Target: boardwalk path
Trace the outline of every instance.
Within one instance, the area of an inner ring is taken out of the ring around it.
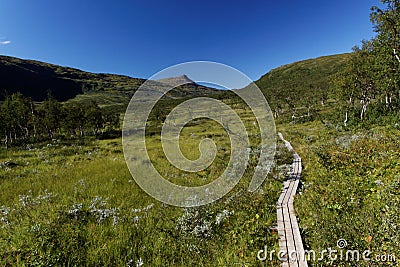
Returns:
[[[277,203],[277,217],[279,240],[279,245],[280,251],[286,252],[282,260],[282,267],[303,267],[308,266],[306,259],[303,245],[298,224],[293,205],[293,200],[297,190],[302,170],[301,159],[297,153],[293,149],[290,143],[284,139],[281,133],[278,133],[279,138],[282,140],[289,151],[293,152],[293,171],[288,180],[284,182],[284,186]]]

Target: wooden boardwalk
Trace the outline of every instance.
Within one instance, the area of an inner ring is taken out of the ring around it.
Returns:
[[[289,151],[293,152],[293,170],[288,180],[284,182],[284,186],[277,203],[277,220],[279,239],[279,247],[281,252],[286,252],[280,255],[282,262],[281,267],[303,267],[308,266],[305,256],[305,253],[296,216],[294,211],[293,200],[299,184],[300,176],[302,171],[301,158],[293,149],[290,143],[284,139],[281,133],[278,133],[279,138],[284,142]]]

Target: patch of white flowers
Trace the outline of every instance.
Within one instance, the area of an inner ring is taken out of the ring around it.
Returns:
[[[8,215],[10,214],[11,209],[10,207],[2,206],[0,208],[0,223],[2,224],[9,225],[10,223],[8,219]]]
[[[23,207],[34,205],[38,204],[32,199],[32,195],[28,194],[29,195],[19,195],[19,201]]]
[[[35,197],[33,197],[31,189],[27,195],[19,195],[19,201],[23,207],[32,206],[40,204],[44,202],[50,202],[55,198],[57,197],[57,194],[50,192],[46,189],[44,193],[45,194],[41,194]]]
[[[80,215],[79,215],[83,208],[83,204],[81,203],[74,203],[72,209],[68,210],[68,214],[73,216],[76,220],[78,220]]]
[[[28,191],[28,194],[24,195],[19,195],[19,201],[20,205],[17,204],[12,207],[0,206],[0,225],[4,226],[7,225],[11,225],[10,217],[10,213],[14,211],[21,211],[21,209],[28,208],[33,208],[33,207],[43,203],[49,203],[53,201],[57,196],[58,195],[51,192],[50,192],[46,189],[43,194],[40,194],[36,196],[33,196],[32,191]]]
[[[99,196],[96,196],[92,201],[90,206],[89,208],[91,213],[94,214],[98,222],[102,222],[107,219],[111,217],[112,217],[113,221],[113,225],[116,225],[119,221],[119,208],[106,208],[107,200],[109,199],[103,200],[103,198]]]
[[[234,211],[226,210],[226,209],[221,212],[217,213],[218,214],[214,218],[206,216],[201,216],[197,210],[193,209],[185,209],[181,217],[178,218],[176,224],[176,230],[180,231],[182,234],[191,235],[198,237],[208,237],[212,236],[214,227],[218,226],[225,220],[234,214]]]
[[[355,134],[351,136],[350,135],[346,135],[339,137],[335,139],[336,145],[341,146],[339,147],[347,148],[354,142],[355,142],[361,138],[363,137]]]
[[[110,218],[111,218],[114,226],[120,221],[120,212],[119,208],[108,208],[106,207],[108,199],[104,199],[100,196],[96,196],[91,202],[88,208],[85,208],[84,203],[74,203],[72,209],[68,210],[68,214],[77,220],[84,220],[88,218],[86,217],[93,216],[97,222],[101,223]]]

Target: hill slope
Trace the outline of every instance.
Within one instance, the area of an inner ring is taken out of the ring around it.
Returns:
[[[351,54],[339,54],[334,55],[305,60],[282,66],[272,70],[255,82],[265,95],[272,109],[293,106],[297,107],[304,106],[311,104],[315,105],[333,96],[333,89],[332,80],[335,75],[344,68],[346,63]]]
[[[125,90],[134,90],[145,80],[137,79],[126,76],[109,74],[96,74],[87,72],[72,68],[60,66],[33,60],[27,60],[6,56],[0,56],[0,86],[1,90],[6,90],[9,94],[18,91],[27,96],[31,97],[35,100],[40,101],[46,98],[49,89],[58,100],[64,101],[72,98],[79,94],[89,91],[100,91],[113,89],[117,90],[121,88]]]
[[[61,101],[72,99],[79,101],[94,100],[102,105],[113,105],[117,104],[124,106],[129,100],[136,90],[145,80],[122,75],[108,74],[99,74],[87,72],[77,69],[31,60],[27,60],[6,56],[0,56],[0,89],[2,94],[5,91],[10,94],[15,92],[19,92],[37,101],[41,101],[47,97],[48,90],[52,93],[55,98]],[[175,78],[180,80],[185,79],[188,83],[171,91],[170,96],[176,98],[201,95],[208,95],[216,93],[214,89],[198,85],[185,76]],[[0,94],[0,99],[4,97]]]

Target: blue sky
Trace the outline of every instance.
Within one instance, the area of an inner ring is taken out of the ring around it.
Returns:
[[[167,0],[93,1],[71,0],[65,1],[43,0],[26,1],[18,0],[1,0],[0,5],[0,54],[43,61],[60,65],[74,67],[87,71],[123,74],[135,77],[148,78],[158,71],[175,64],[195,60],[208,60],[223,63],[238,69],[254,80],[275,67],[296,61],[326,55],[348,52],[363,39],[368,39],[374,35],[369,19],[370,7],[379,4],[376,0],[343,0],[297,1],[291,0],[269,1],[229,1],[221,0],[185,1]]]

